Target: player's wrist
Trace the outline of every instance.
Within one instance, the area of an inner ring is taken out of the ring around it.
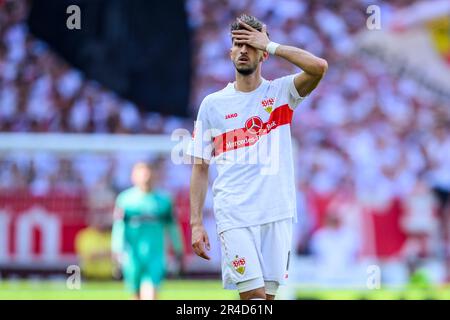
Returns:
[[[276,50],[280,45],[281,44],[271,41],[266,45],[266,46],[265,50],[270,54],[274,55],[276,51]]]
[[[192,221],[191,220],[190,225],[192,229],[200,227],[204,228],[203,227],[203,222],[201,221]]]

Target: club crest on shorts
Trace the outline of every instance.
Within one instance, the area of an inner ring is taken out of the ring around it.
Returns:
[[[237,254],[236,257],[232,262],[232,264],[234,268],[239,274],[243,275],[245,271],[246,266],[246,262],[244,257],[239,258],[239,257]]]

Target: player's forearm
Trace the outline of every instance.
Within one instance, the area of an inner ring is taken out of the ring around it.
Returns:
[[[174,220],[174,222],[170,224],[168,229],[170,240],[171,238],[172,245],[175,252],[175,253],[180,255],[183,254],[184,250],[184,245],[182,239],[180,230],[178,225]]]
[[[123,220],[115,220],[113,224],[111,238],[111,249],[113,253],[119,253],[123,251],[124,247],[124,238],[125,226]]]
[[[203,164],[194,164],[193,166],[190,187],[190,207],[191,211],[190,222],[191,226],[198,225],[202,224],[202,218],[203,220],[202,212],[207,191],[208,185],[208,169],[207,165]]]
[[[328,66],[327,61],[312,54],[305,50],[291,46],[281,45],[276,48],[275,55],[285,59],[298,67],[307,73],[316,76],[323,76],[327,70]]]

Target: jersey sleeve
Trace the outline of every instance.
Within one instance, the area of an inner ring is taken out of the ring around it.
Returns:
[[[117,197],[116,198],[115,203],[115,207],[124,210],[124,197],[125,199],[124,192],[126,191],[119,193]],[[115,210],[114,215],[114,220],[118,214],[120,217],[120,212],[116,212]]]
[[[186,153],[191,156],[204,159],[209,161],[212,157],[213,151],[212,127],[208,116],[207,99],[205,98],[202,102],[199,109],[196,122],[195,121],[194,129],[191,140],[187,148]]]
[[[179,226],[178,221],[175,215],[173,201],[170,196],[166,196],[165,198],[166,214],[168,218],[167,221],[168,221],[167,228],[168,234],[175,253],[178,254],[182,254],[184,250],[184,247]]]
[[[114,253],[120,253],[124,251],[125,243],[125,225],[123,220],[116,220],[118,221],[114,221],[112,228],[111,239],[111,251]]]
[[[123,197],[121,193],[117,198],[113,214],[113,221],[111,237],[111,249],[113,253],[119,253],[124,250],[125,234],[125,227],[124,216],[125,212],[123,208],[122,201]]]
[[[293,110],[295,110],[300,103],[305,97],[300,96],[295,86],[294,81],[295,77],[299,74],[293,74],[274,80],[279,82],[280,87],[283,98],[287,99],[289,107]]]

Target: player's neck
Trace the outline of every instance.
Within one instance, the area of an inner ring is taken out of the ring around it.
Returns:
[[[243,75],[236,71],[236,80],[234,86],[237,91],[245,92],[249,92],[253,91],[259,87],[262,81],[260,70],[259,67],[256,71],[249,75]]]
[[[151,186],[138,186],[138,188],[141,192],[146,194],[152,192],[153,187]]]

